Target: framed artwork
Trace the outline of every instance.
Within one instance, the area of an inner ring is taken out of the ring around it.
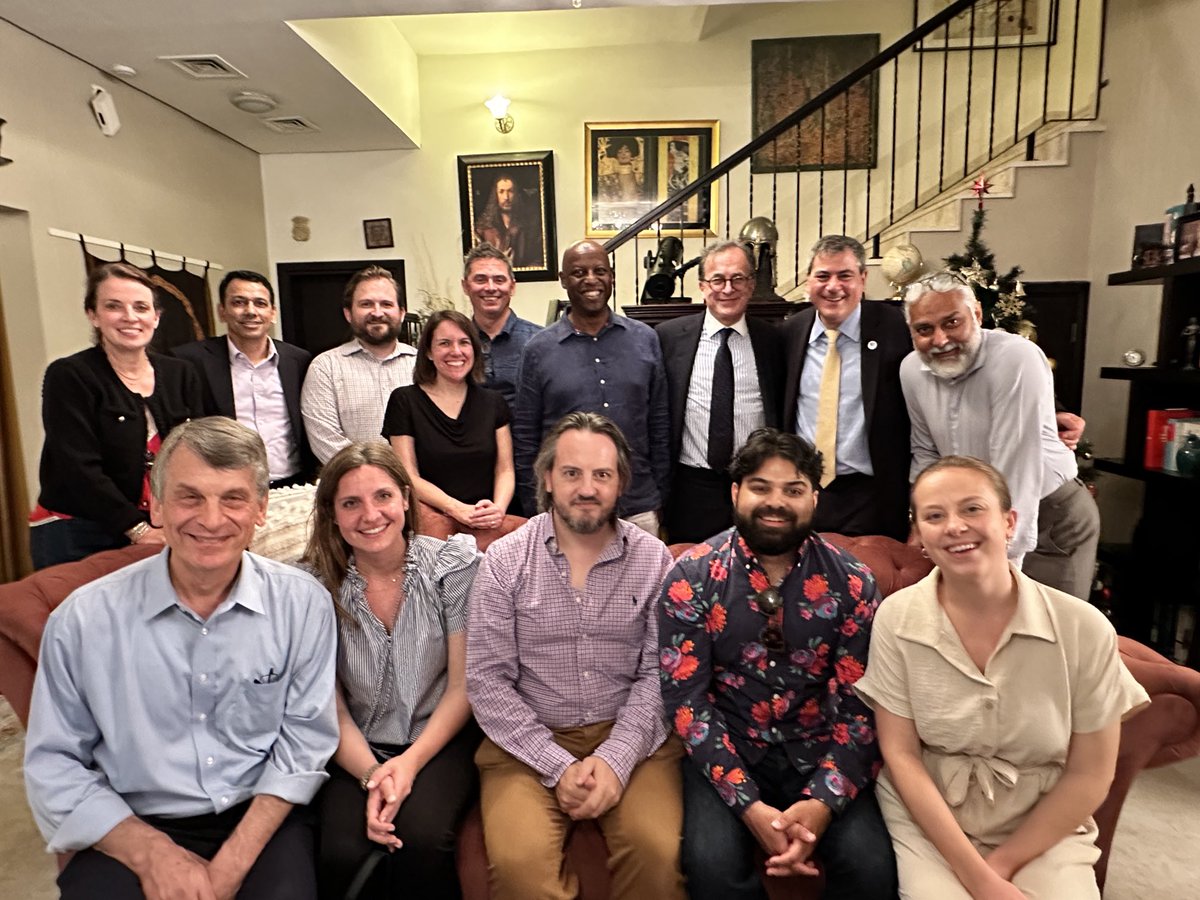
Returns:
[[[553,158],[552,151],[458,156],[458,167],[462,236],[464,253],[485,240],[510,256],[516,281],[523,282],[554,280],[557,276]]]
[[[1200,213],[1192,213],[1179,217],[1176,221],[1174,256],[1175,261],[1200,256]]]
[[[379,218],[363,220],[364,239],[366,248],[371,249],[392,248],[394,245],[391,218]]]
[[[690,183],[707,173],[718,160],[718,122],[714,120],[667,122],[585,123],[585,182],[586,236],[591,237],[611,237]],[[663,218],[663,227],[688,236],[704,236],[713,232],[716,219],[716,203],[710,186]]]
[[[752,40],[752,126],[755,137],[761,134],[879,53],[880,35],[864,34]],[[877,155],[878,79],[874,75],[856,84],[845,98],[828,104],[823,115],[810,116],[801,126],[798,141],[794,130],[772,144],[757,151],[750,162],[752,174],[803,170],[875,168]]]
[[[1131,258],[1131,268],[1141,268],[1161,265],[1168,261],[1163,258],[1164,242],[1164,226],[1162,222],[1135,226],[1133,247]]]
[[[984,3],[979,3],[950,21],[948,35],[945,27],[936,30],[914,48],[918,51],[938,51],[986,48],[990,46],[1011,47],[1029,47],[1050,46],[1056,42],[1058,0],[990,0]],[[914,27],[920,25],[951,5],[956,0],[914,0]]]

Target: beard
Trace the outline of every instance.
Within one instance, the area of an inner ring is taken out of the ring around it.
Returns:
[[[735,509],[734,519],[739,534],[756,556],[775,556],[796,551],[812,532],[812,516],[802,522],[793,511],[785,508],[759,505],[746,514]],[[789,524],[782,528],[766,526],[759,519],[767,515],[786,519]]]
[[[551,495],[551,505],[557,519],[573,532],[582,535],[591,535],[616,522],[617,516],[615,502],[607,507],[597,502],[580,508],[568,503],[561,502]],[[595,500],[595,498],[577,498],[574,502],[582,500]]]
[[[937,354],[932,352],[920,354],[921,360],[935,376],[945,379],[951,379],[961,376],[971,367],[978,353],[982,339],[982,331],[978,326],[966,341],[954,343],[943,348],[943,353],[952,350],[960,351],[954,359],[942,361]]]
[[[365,344],[376,346],[388,345],[398,338],[402,322],[395,324],[389,320],[374,320],[363,324],[352,323],[351,328],[354,337]],[[381,333],[378,329],[372,331],[372,326],[379,324],[387,326]]]

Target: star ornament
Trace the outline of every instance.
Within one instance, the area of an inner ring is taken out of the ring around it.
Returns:
[[[982,267],[977,259],[972,259],[972,265],[968,267],[959,268],[959,274],[970,283],[986,287],[988,279],[988,270]]]
[[[993,185],[986,177],[982,175],[974,181],[971,188],[971,192],[977,197],[978,203],[978,209],[983,210],[983,198],[985,194],[989,194]]]

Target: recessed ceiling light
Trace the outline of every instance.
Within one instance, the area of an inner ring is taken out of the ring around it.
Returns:
[[[254,114],[260,114],[270,112],[276,109],[279,104],[273,97],[264,93],[252,91],[241,91],[230,96],[230,101],[234,106],[243,111]]]
[[[137,76],[137,71],[133,67],[123,64],[114,64],[111,68],[112,73],[123,78],[131,78]]]

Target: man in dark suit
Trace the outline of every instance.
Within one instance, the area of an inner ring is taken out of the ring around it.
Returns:
[[[698,542],[734,524],[728,465],[735,449],[742,446],[752,431],[765,425],[778,427],[785,351],[780,333],[772,324],[745,315],[754,287],[754,264],[745,246],[732,240],[705,247],[700,259],[700,287],[706,308],[704,313],[673,319],[656,327],[663,354],[669,394],[672,483],[664,519],[669,540]]]
[[[312,356],[307,350],[269,338],[276,311],[273,289],[266,276],[247,270],[229,271],[220,284],[218,318],[227,326],[227,334],[176,347],[172,354],[193,364],[201,378],[205,414],[233,417],[259,433],[267,447],[271,488],[304,483],[314,475],[316,463],[306,440],[300,405],[301,387]]]
[[[901,310],[882,302],[862,302],[866,282],[865,249],[855,239],[840,235],[825,236],[812,247],[807,279],[808,296],[813,306],[789,318],[782,327],[788,360],[782,415],[785,429],[800,434],[822,451],[825,465],[813,529],[853,535],[880,534],[906,540],[910,457],[910,425],[899,379],[899,365],[913,347]]]

